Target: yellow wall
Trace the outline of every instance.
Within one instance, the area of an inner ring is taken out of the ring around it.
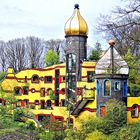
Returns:
[[[140,96],[138,97],[127,97],[127,105],[128,109],[127,114],[127,119],[128,123],[140,122],[140,112],[139,113],[138,117],[139,116],[138,118],[132,118],[131,115],[131,111],[129,111],[129,107],[131,109],[132,106],[136,104],[136,105],[140,106]],[[139,106],[139,108],[140,108],[140,107]]]
[[[34,93],[33,93],[30,91],[28,92],[28,95],[20,94],[22,95],[16,95],[16,97],[19,101],[20,100],[28,99],[30,103],[34,103],[35,100],[45,100],[45,102],[49,99],[51,98],[47,95],[45,97],[41,97],[40,94],[40,89],[43,88],[47,89],[50,88],[54,91],[55,89],[55,70],[58,69],[60,70],[60,77],[65,76],[66,74],[65,63],[63,63],[61,64],[55,65],[41,69],[29,69],[23,70],[20,72],[16,74],[14,74],[12,68],[10,68],[8,69],[6,78],[3,80],[2,85],[3,89],[6,91],[8,90],[14,94],[14,87],[18,87],[29,86],[29,90],[33,88],[38,91]],[[94,71],[95,69],[95,62],[83,62],[82,67],[82,78],[83,76],[82,81],[77,83],[77,87],[81,87],[79,88],[86,86],[87,89],[91,89],[88,94],[93,93],[94,95],[94,100],[90,101],[85,108],[96,109],[96,104],[95,89],[95,81],[90,83],[87,82],[87,71]],[[51,114],[51,113],[55,116],[63,116],[65,120],[69,115],[68,111],[67,111],[66,107],[56,107],[53,103],[52,108],[53,106],[53,110],[51,109],[40,109],[40,105],[36,105],[35,109],[33,110],[31,110],[35,115],[40,114]],[[48,76],[52,76],[53,80],[52,83],[43,83],[45,82],[40,80],[40,82],[38,83],[32,83],[31,80],[32,76],[36,74],[40,77]],[[91,114],[94,116],[96,116],[96,112],[90,112],[86,110],[87,111],[83,111],[79,116],[83,116],[83,114]],[[65,90],[66,86],[65,81],[59,84],[59,90],[63,89],[64,88]],[[59,94],[59,101],[60,103],[62,99],[65,99],[65,94]],[[25,76],[27,76],[27,83],[25,83]],[[78,98],[81,99],[82,97]],[[73,116],[70,117],[74,118]],[[51,102],[54,103],[54,101]],[[61,80],[62,82],[62,77]]]

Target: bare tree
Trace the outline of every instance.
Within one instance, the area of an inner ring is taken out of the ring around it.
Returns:
[[[59,56],[59,60],[64,62],[65,60],[65,55],[66,53],[65,48],[67,47],[65,43],[65,40],[56,39],[53,39],[45,41],[46,48],[46,52],[47,51],[51,49],[56,52]]]
[[[114,12],[113,10],[113,15],[111,16],[101,16],[100,20],[99,18],[99,23],[97,29],[99,30],[97,31],[105,32],[106,34],[106,38],[115,38],[117,42],[117,48],[120,53],[120,54],[125,55],[129,48],[131,48],[131,52],[136,55],[138,55],[140,48],[140,10],[140,0],[134,0],[132,1],[126,0],[130,3],[123,8],[119,7],[118,6]]]
[[[0,61],[1,67],[3,72],[5,72],[6,68],[6,57],[5,53],[6,47],[6,43],[4,41],[0,41]]]
[[[43,47],[42,40],[36,37],[30,36],[32,37],[27,37],[26,40],[26,45],[28,57],[29,60],[28,63],[31,68],[34,68],[42,66],[42,58],[41,60],[42,56],[41,58],[43,51]]]
[[[47,50],[53,49],[52,50],[56,52],[57,52],[58,56],[60,53],[60,48],[62,41],[63,40],[57,39],[55,40],[53,39],[46,41],[46,46]]]
[[[6,56],[7,62],[7,64],[13,68],[15,72],[17,72],[25,68],[26,66],[27,60],[26,62],[25,48],[24,39],[17,39],[9,41],[8,41],[6,45],[6,51],[5,53],[7,57]]]

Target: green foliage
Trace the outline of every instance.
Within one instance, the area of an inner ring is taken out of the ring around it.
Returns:
[[[95,47],[92,51],[92,53],[89,57],[89,60],[93,60],[98,61],[99,60],[102,53],[101,44],[98,42],[96,42]]]
[[[19,109],[15,109],[13,112],[14,120],[17,121],[22,121],[21,118],[24,114],[24,110],[20,108]]]
[[[51,49],[51,50],[48,51],[45,56],[45,61],[47,65],[48,66],[55,65],[53,64],[58,64],[59,60],[59,57],[57,53]]]
[[[72,129],[67,129],[65,130],[66,136],[65,140],[75,140],[73,139],[80,140],[78,139],[82,140],[85,140],[88,135],[88,134],[92,133],[97,130],[101,122],[102,121],[98,118],[89,118],[85,121],[86,120],[79,120],[79,122],[81,125],[80,129],[76,130]]]
[[[118,136],[118,133],[117,133],[120,129],[126,125],[126,107],[124,103],[120,101],[118,101],[114,99],[108,101],[106,107],[107,108],[106,115],[104,118],[88,118],[85,122],[85,120],[80,121],[81,127],[82,128],[77,130],[69,129],[65,130],[66,136],[65,140],[75,140],[73,139],[82,140],[89,140],[93,138],[97,139],[98,140],[112,140],[116,138],[116,133]]]
[[[5,72],[0,72],[0,82],[1,82],[5,75]]]
[[[139,63],[140,58],[140,54],[138,55],[137,56],[132,54],[130,48],[127,53],[124,57],[125,61],[128,63],[129,69],[129,79],[128,79],[130,90],[130,95],[133,96],[137,96],[137,95],[140,91],[140,74],[138,73],[138,69],[140,69],[140,61]]]
[[[31,121],[28,121],[24,124],[26,124],[26,128],[31,130],[35,130],[36,126],[35,128],[35,123]]]
[[[126,119],[127,117],[126,106],[123,102],[113,99],[112,99],[108,101],[106,105],[107,107],[106,114],[104,118],[102,118],[102,123],[100,123],[99,130],[103,132],[105,134],[110,134],[116,131],[121,127],[126,124],[127,120]]]
[[[56,100],[56,97],[53,91],[51,90],[49,90],[49,95],[51,100]]]
[[[121,140],[139,140],[140,138],[140,134],[139,136],[140,132],[140,123],[136,123],[134,124],[129,124],[124,127],[121,128],[119,132],[118,139]]]
[[[111,140],[108,136],[97,130],[94,131],[88,134],[86,138],[84,139],[87,140],[92,140],[94,137],[94,140]]]

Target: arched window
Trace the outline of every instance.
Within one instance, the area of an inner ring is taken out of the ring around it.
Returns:
[[[138,105],[136,104],[132,106],[131,115],[132,118],[138,118],[139,116],[139,112]]]
[[[37,75],[33,75],[32,78],[32,83],[39,83],[39,76]]]
[[[51,100],[47,100],[46,104],[47,102],[47,107],[49,107],[49,109],[52,105],[52,104]]]
[[[120,89],[120,82],[118,81],[117,80],[114,84],[114,91],[119,91]]]
[[[22,94],[27,95],[28,95],[29,87],[25,86],[23,88],[24,93]]]
[[[19,95],[23,93],[24,92],[22,88],[20,87],[15,87],[14,90],[15,95]]]
[[[45,97],[45,88],[41,88],[40,91],[40,95],[41,97]]]
[[[103,96],[111,96],[111,84],[109,80],[105,80],[103,84]]]

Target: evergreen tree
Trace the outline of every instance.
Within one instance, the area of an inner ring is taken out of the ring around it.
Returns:
[[[97,41],[93,50],[92,49],[92,53],[89,57],[89,60],[93,60],[98,61],[99,60],[102,53],[101,44]]]

